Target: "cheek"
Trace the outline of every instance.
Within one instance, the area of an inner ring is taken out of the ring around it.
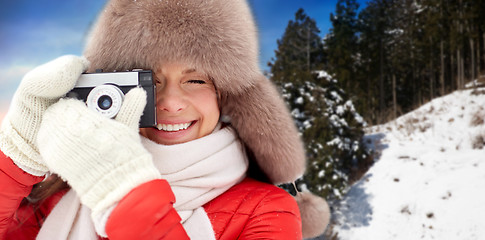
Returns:
[[[212,92],[211,93],[198,95],[196,99],[194,99],[194,103],[197,108],[199,112],[203,116],[204,126],[205,130],[210,132],[214,129],[218,122],[220,114],[216,93]]]

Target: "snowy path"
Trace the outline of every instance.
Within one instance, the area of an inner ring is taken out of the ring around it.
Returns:
[[[432,101],[419,109],[400,118],[396,121],[369,129],[367,137],[373,141],[380,155],[377,161],[360,181],[355,184],[333,213],[337,224],[334,229],[340,239],[364,240],[413,239],[485,239],[485,149],[482,145],[485,137],[485,98],[484,94],[473,95],[470,90],[456,92]]]

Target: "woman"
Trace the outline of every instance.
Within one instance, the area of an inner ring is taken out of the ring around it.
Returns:
[[[239,0],[186,1],[130,0],[113,0],[108,2],[92,32],[84,53],[86,59],[70,56],[62,57],[35,69],[24,77],[15,95],[0,132],[0,187],[1,217],[0,236],[7,239],[94,239],[103,237],[113,239],[296,239],[321,234],[328,222],[328,208],[325,201],[308,193],[297,193],[298,206],[292,196],[273,185],[293,182],[303,174],[305,164],[303,148],[290,115],[274,86],[262,75],[258,67],[258,52],[256,31],[247,2]],[[71,89],[84,70],[124,71],[137,68],[152,69],[157,80],[157,128],[137,129],[146,101],[146,93],[137,87],[126,95],[122,108],[115,119],[107,119],[89,110],[81,101],[61,98]],[[65,188],[60,179],[66,180],[71,190]],[[55,174],[42,181],[48,172]]]

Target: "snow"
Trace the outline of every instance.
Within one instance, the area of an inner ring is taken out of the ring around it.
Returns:
[[[347,193],[339,202],[332,204],[334,226],[332,234],[337,234],[338,239],[365,240],[372,239],[377,240],[442,239],[485,239],[485,164],[485,151],[483,147],[485,136],[485,96],[483,87],[480,94],[472,94],[472,90],[457,91],[449,95],[435,99],[416,110],[386,124],[367,128],[365,139],[375,150],[377,154],[375,163],[363,177],[351,187]]]
[[[338,93],[334,91],[330,91],[332,92],[330,94],[334,97],[335,101],[340,102],[342,101],[342,99]]]
[[[325,71],[321,70],[317,71],[314,72],[318,74],[317,78],[319,78],[332,79],[333,77]]]
[[[303,97],[299,97],[295,100],[295,104],[300,104],[300,105],[304,103],[304,101]]]

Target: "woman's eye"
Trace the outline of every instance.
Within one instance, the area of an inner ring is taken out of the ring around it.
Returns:
[[[207,82],[203,80],[189,80],[186,82],[190,83],[199,84],[204,84]]]

